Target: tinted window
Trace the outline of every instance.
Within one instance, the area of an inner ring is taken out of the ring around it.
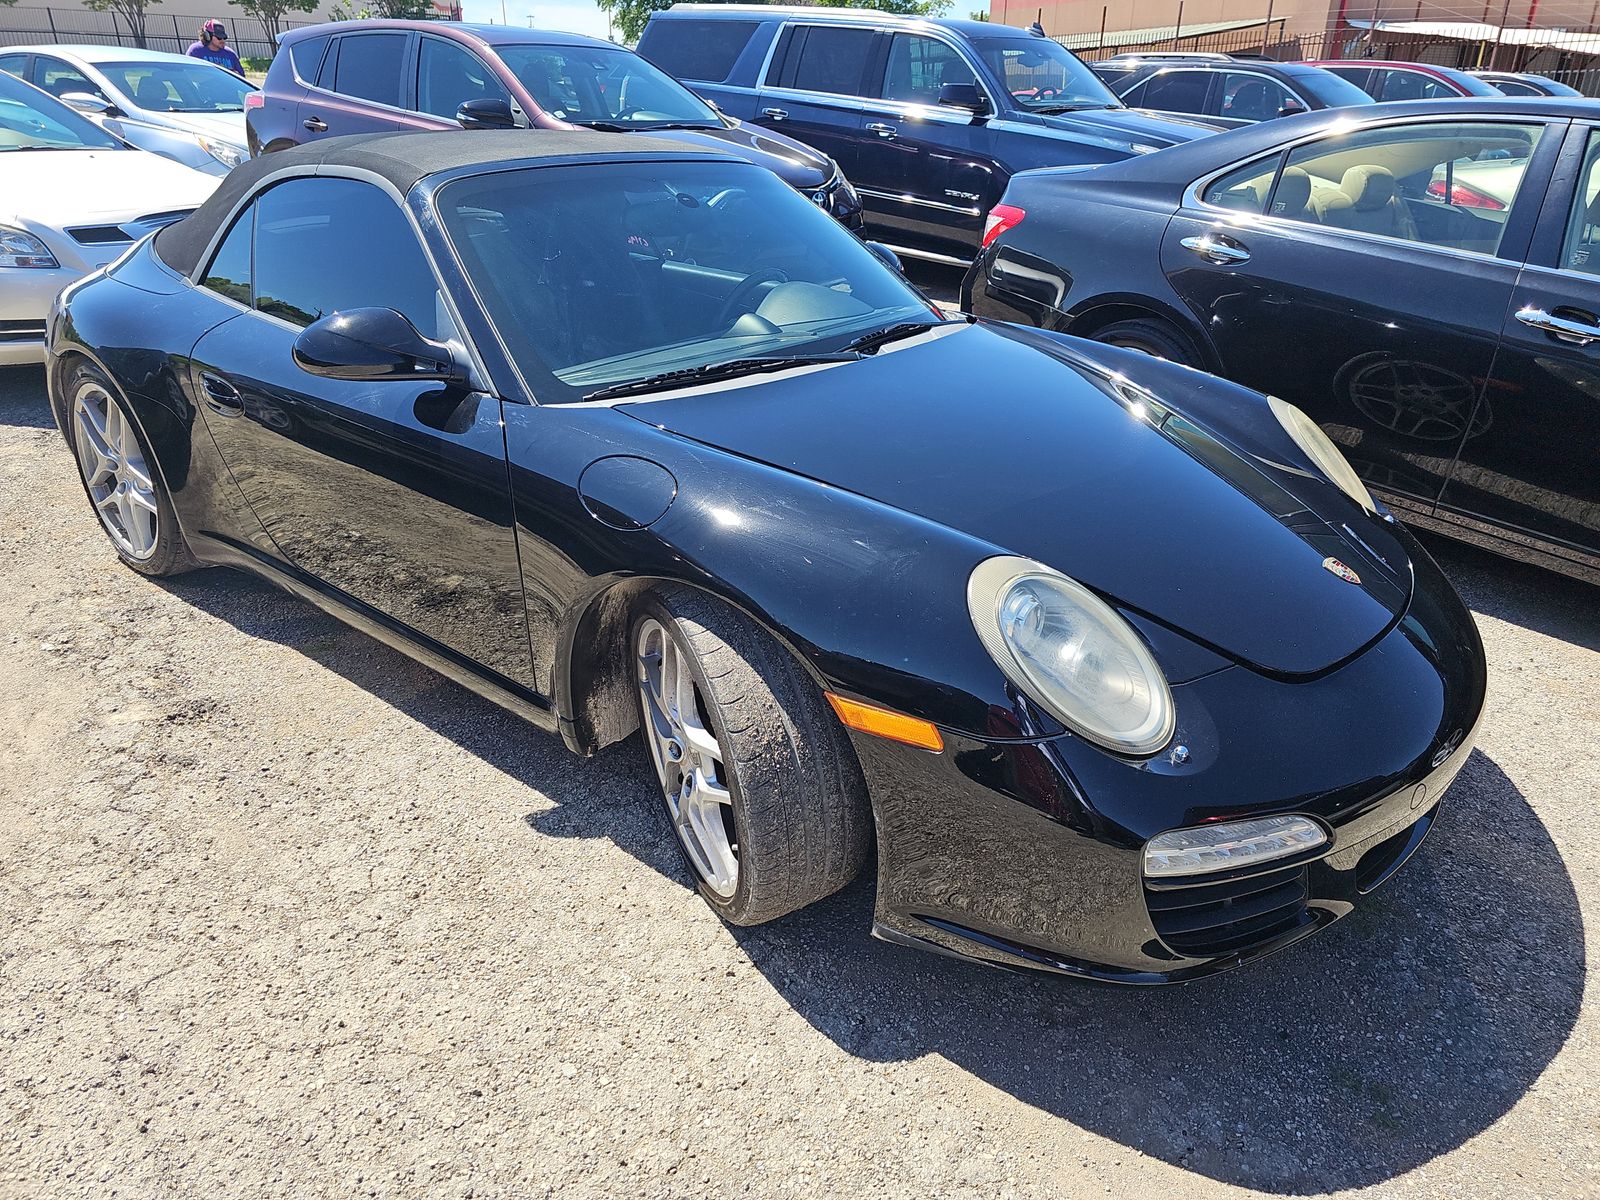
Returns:
[[[441,323],[435,282],[413,230],[395,202],[377,187],[350,179],[293,179],[271,189],[258,199],[254,269],[256,309],[302,327],[335,311],[374,306],[388,307],[404,313],[423,334],[434,337]]]
[[[303,82],[314,82],[325,50],[329,41],[328,34],[317,37],[307,38],[292,44],[290,48],[291,63],[295,75]]]
[[[1215,180],[1206,188],[1202,198],[1206,204],[1259,214],[1263,212],[1276,172],[1279,156],[1274,155],[1239,168]]]
[[[1303,108],[1303,104],[1278,82],[1259,74],[1240,72],[1227,72],[1222,74],[1222,85],[1220,99],[1220,115],[1243,120],[1260,121],[1276,117],[1281,109],[1292,102]]]
[[[323,59],[317,76],[316,83],[319,87],[330,91],[334,90],[334,85],[341,43],[345,39],[339,38],[334,38]]]
[[[58,97],[71,93],[84,93],[104,98],[102,89],[74,67],[58,59],[43,56],[35,57],[33,72],[35,85]]]
[[[864,95],[864,80],[875,34],[867,29],[813,26],[805,30],[805,37],[797,52],[792,51],[787,65],[785,86],[803,90],[845,95]]]
[[[4,71],[21,77],[27,56],[23,54],[0,55],[0,71]]]
[[[1203,71],[1180,71],[1163,71],[1153,77],[1146,86],[1140,105],[1146,108],[1191,113],[1203,113],[1211,76]]]
[[[1117,98],[1101,79],[1073,54],[1053,40],[1017,35],[1013,36],[972,38],[971,45],[1004,85],[1018,106],[1033,111],[1059,110],[1080,107],[1120,107]]]
[[[1376,89],[1371,78],[1373,73],[1370,68],[1362,67],[1341,67],[1336,66],[1322,68],[1342,79],[1376,99]]]
[[[739,55],[758,26],[756,22],[716,20],[663,20],[650,23],[639,46],[639,52],[675,78],[717,82],[726,81]]]
[[[574,401],[601,387],[665,372],[753,356],[836,351],[856,335],[905,320],[937,321],[928,304],[855,237],[771,173],[746,162],[634,162],[554,169],[526,169],[469,177],[442,186],[435,201],[440,220],[516,362],[541,400]]]
[[[576,123],[600,122],[632,128],[647,128],[657,125],[720,127],[720,122],[704,101],[641,56],[620,48],[577,45],[523,45],[499,47],[501,60],[544,110],[559,118]]]
[[[510,103],[509,95],[483,62],[473,54],[456,44],[432,37],[424,37],[420,42],[417,85],[417,109],[422,112],[453,119],[459,106],[467,100],[498,99]]]
[[[1560,263],[1563,268],[1600,276],[1600,132],[1592,132],[1589,137],[1583,168],[1570,215]]]
[[[1477,253],[1494,254],[1542,131],[1542,126],[1475,122],[1441,122],[1358,130],[1325,138],[1293,150],[1272,197],[1274,215],[1372,234]]]
[[[362,34],[340,38],[334,90],[341,94],[393,106],[400,105],[402,62],[406,45],[406,34]]]
[[[1377,90],[1380,100],[1387,101],[1451,98],[1459,95],[1458,91],[1443,81],[1418,72],[1398,70],[1388,70],[1377,72],[1381,85]]]
[[[247,306],[251,304],[251,254],[254,208],[252,205],[241,214],[219,248],[201,282],[203,286]]]
[[[1296,89],[1319,101],[1326,107],[1339,107],[1372,103],[1372,97],[1348,80],[1330,72],[1313,68],[1308,68],[1293,75],[1293,82]]]
[[[1537,96],[1543,94],[1540,89],[1524,82],[1505,79],[1500,79],[1492,81],[1499,90],[1507,95],[1514,96]]]
[[[937,104],[940,88],[947,83],[975,84],[976,80],[972,71],[956,51],[941,41],[923,36],[896,34],[892,40],[882,94],[885,99],[922,104]]]

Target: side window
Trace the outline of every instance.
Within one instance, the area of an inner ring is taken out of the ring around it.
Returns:
[[[1261,121],[1276,117],[1282,108],[1293,99],[1288,90],[1276,81],[1258,74],[1241,72],[1226,72],[1222,79],[1220,115],[1251,121]]]
[[[1600,131],[1592,131],[1589,136],[1584,162],[1568,223],[1560,264],[1564,269],[1600,276]]]
[[[1371,78],[1373,74],[1371,68],[1361,67],[1351,67],[1329,66],[1323,68],[1365,91],[1369,95],[1377,98],[1378,87]]]
[[[678,79],[711,82],[724,82],[759,24],[752,21],[690,20],[660,20],[649,25],[637,51],[655,65]]]
[[[892,39],[882,93],[884,99],[912,103],[932,105],[937,103],[940,89],[946,83],[975,84],[976,80],[974,73],[956,51],[939,40],[918,35],[895,34]]]
[[[291,62],[294,74],[301,82],[314,82],[325,50],[330,40],[328,35],[307,38],[294,43],[290,48]]]
[[[401,33],[371,33],[347,36],[340,39],[334,90],[343,95],[398,107],[401,94],[401,71],[408,35]]]
[[[0,55],[0,70],[21,78],[25,69],[27,58],[27,54]]]
[[[1205,190],[1201,198],[1205,204],[1258,214],[1264,211],[1267,199],[1270,194],[1280,155],[1274,155],[1240,167],[1213,181]]]
[[[1419,72],[1402,70],[1389,70],[1377,73],[1383,81],[1377,97],[1383,101],[1395,101],[1425,99],[1456,98],[1458,94],[1447,84]]]
[[[457,45],[439,38],[424,36],[420,42],[417,84],[417,107],[420,112],[453,119],[458,107],[467,100],[498,99],[510,103],[510,96],[484,63],[472,53]]]
[[[806,29],[802,44],[790,49],[783,86],[802,90],[854,96],[864,95],[866,72],[875,36],[871,29],[813,26]]]
[[[1174,70],[1160,72],[1147,83],[1140,106],[1150,109],[1190,113],[1203,113],[1211,77],[1209,73],[1201,71]]]
[[[234,224],[218,249],[201,281],[201,285],[246,306],[252,304],[251,285],[251,259],[253,224],[255,209],[253,205],[246,208],[235,220]]]
[[[1524,82],[1511,80],[1492,80],[1493,84],[1498,90],[1507,95],[1523,97],[1528,96],[1538,96],[1544,94],[1537,88]],[[2,64],[0,69],[4,69]]]
[[[1119,94],[1119,98],[1128,106],[1132,108],[1142,108],[1147,107],[1144,101],[1144,95],[1148,87],[1148,79],[1136,85],[1127,91]]]
[[[337,72],[337,67],[341,46],[346,39],[341,37],[335,37],[323,58],[316,79],[316,84],[319,88],[329,91],[335,90],[335,80]]]
[[[37,56],[34,65],[34,82],[42,89],[58,97],[71,93],[84,93],[104,98],[102,90],[79,71],[61,60],[45,56]]]
[[[425,336],[436,336],[441,323],[436,283],[414,231],[394,199],[374,185],[353,180],[323,177],[292,179],[269,190],[257,200],[254,270],[256,309],[302,327],[336,311],[375,306],[390,307],[406,315]]]
[[[1493,256],[1544,128],[1539,125],[1485,122],[1442,122],[1373,127],[1332,136],[1292,150],[1273,198],[1274,215],[1317,222],[1329,226]]]

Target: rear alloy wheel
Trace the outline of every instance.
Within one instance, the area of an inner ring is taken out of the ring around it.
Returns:
[[[125,563],[142,573],[155,576],[175,575],[196,565],[185,544],[173,514],[170,498],[151,464],[149,456],[135,426],[102,373],[87,363],[75,368],[69,379],[71,441],[91,505],[115,550]]]
[[[759,924],[804,907],[850,883],[866,859],[870,820],[865,784],[849,741],[810,678],[787,652],[749,618],[717,600],[686,588],[672,588],[650,598],[634,626],[632,643],[643,733],[662,788],[667,813],[681,850],[703,896],[724,919],[738,925]]]
[[[1133,350],[1182,365],[1200,368],[1199,356],[1183,335],[1168,323],[1157,318],[1136,318],[1112,323],[1093,333],[1093,339],[1103,343]]]

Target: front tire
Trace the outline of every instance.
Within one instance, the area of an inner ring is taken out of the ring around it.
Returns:
[[[869,846],[870,813],[865,784],[850,743],[816,686],[790,654],[747,617],[718,600],[687,588],[672,588],[650,596],[634,624],[631,640],[642,728],[678,844],[704,898],[728,923],[753,926],[786,915],[842,888],[860,872]]]
[[[153,465],[152,455],[109,379],[96,366],[84,361],[73,367],[67,379],[67,416],[70,440],[87,497],[111,544],[126,565],[143,574],[158,577],[175,575],[197,567],[178,526],[170,496]]]

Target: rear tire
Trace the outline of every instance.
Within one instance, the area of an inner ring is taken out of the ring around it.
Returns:
[[[844,887],[859,873],[868,853],[871,818],[865,783],[849,740],[810,677],[787,651],[744,614],[703,593],[677,586],[649,596],[633,626],[630,642],[639,697],[642,733],[662,787],[669,820],[700,892],[716,912],[732,925],[756,925],[793,912]]]
[[[1116,321],[1096,331],[1092,336],[1096,341],[1137,351],[1178,364],[1201,369],[1200,356],[1186,336],[1171,324],[1159,318],[1151,317]]]
[[[154,458],[112,383],[98,367],[84,360],[69,369],[65,391],[68,435],[90,505],[119,558],[133,570],[156,578],[177,575],[198,566],[178,526],[171,498],[154,465]]]

